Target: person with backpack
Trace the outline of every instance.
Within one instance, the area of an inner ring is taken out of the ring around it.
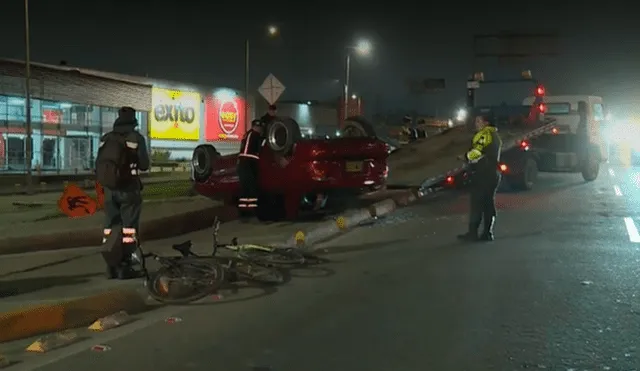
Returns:
[[[132,257],[138,247],[138,232],[142,203],[141,191],[143,187],[138,172],[149,170],[150,161],[145,140],[141,134],[135,130],[138,124],[135,115],[136,111],[130,107],[122,107],[118,112],[118,116],[113,125],[112,131],[102,136],[96,162],[96,179],[104,187],[104,203],[105,219],[103,233],[103,257],[107,265],[107,277],[111,279],[116,278],[123,279],[132,278],[134,274],[132,267]]]

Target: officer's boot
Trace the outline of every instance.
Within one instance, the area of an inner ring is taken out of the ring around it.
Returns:
[[[112,234],[110,229],[105,229],[103,237],[103,248],[101,252],[106,265],[105,276],[108,279],[114,279],[118,277],[118,272],[119,262],[122,260],[120,244],[120,237],[119,233]]]
[[[138,275],[134,269],[134,260],[133,255],[137,249],[137,243],[123,243],[122,250],[122,258],[121,263],[118,268],[117,275],[118,273],[118,279],[129,279],[138,277]]]
[[[495,222],[495,216],[489,218],[485,218],[484,225],[484,229],[482,234],[480,238],[481,241],[493,241],[494,239],[493,229]]]
[[[469,228],[467,233],[458,235],[457,238],[464,241],[477,241],[478,239],[478,228],[480,223],[474,221],[469,223]]]

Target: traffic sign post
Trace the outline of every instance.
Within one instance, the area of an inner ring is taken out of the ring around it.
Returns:
[[[264,81],[262,85],[258,88],[258,92],[262,95],[269,104],[272,105],[277,101],[284,91],[285,89],[284,85],[272,74],[269,74],[267,78]]]

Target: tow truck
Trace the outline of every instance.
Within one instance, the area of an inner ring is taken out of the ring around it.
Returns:
[[[600,136],[599,121],[593,113],[593,103],[598,101],[587,97],[570,102],[572,125],[559,124],[555,112],[548,112],[548,105],[558,103],[564,98],[546,97],[546,88],[532,77],[531,70],[522,71],[520,78],[504,80],[485,80],[482,72],[474,73],[467,83],[466,110],[469,114],[463,124],[423,141],[420,148],[405,148],[389,158],[388,184],[418,185],[425,192],[464,187],[468,184],[469,176],[467,165],[458,159],[469,149],[474,132],[474,119],[479,114],[491,114],[495,119],[503,143],[501,159],[498,170],[503,173],[503,180],[514,190],[528,190],[533,187],[539,171],[581,173],[585,181],[594,181],[598,176],[600,164],[607,157],[603,154]],[[475,106],[475,92],[485,84],[507,83],[526,82],[533,86],[532,96],[524,99],[522,105]],[[403,152],[412,154],[402,156]],[[407,171],[413,167],[416,171]]]

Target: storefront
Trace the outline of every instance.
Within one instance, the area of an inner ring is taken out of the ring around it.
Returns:
[[[189,160],[195,147],[206,142],[212,143],[221,154],[238,153],[240,141],[246,129],[245,110],[245,100],[237,91],[199,86],[77,68],[33,63],[31,84],[32,170],[47,173],[79,173],[92,171],[99,146],[100,137],[111,130],[119,107],[130,106],[136,109],[140,133],[145,137],[152,160],[158,152],[168,161],[178,161]],[[27,147],[24,66],[24,62],[0,59],[0,172],[24,172],[27,167],[26,153]]]
[[[200,90],[196,87],[177,89],[169,89],[164,87],[153,87],[152,99],[153,103],[153,113],[150,119],[151,152],[157,155],[163,154],[173,161],[190,159],[193,150],[197,145],[208,142],[214,145],[222,155],[238,152],[240,142],[246,130],[244,98],[234,90],[228,89]]]

